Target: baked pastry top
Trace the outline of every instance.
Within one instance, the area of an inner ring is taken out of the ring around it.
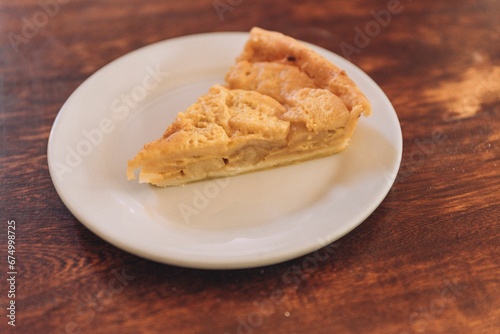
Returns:
[[[141,151],[128,163],[127,179],[135,179],[135,170],[140,168],[139,181],[160,186],[171,186],[211,178],[235,175],[298,162],[339,152],[347,146],[361,114],[370,115],[371,109],[369,102],[346,73],[297,40],[279,33],[253,28],[243,51],[226,75],[226,84],[214,86],[185,111],[180,113],[161,138],[145,145]]]

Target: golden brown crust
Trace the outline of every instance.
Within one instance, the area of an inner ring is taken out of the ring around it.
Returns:
[[[268,62],[286,64],[297,66],[303,72],[312,80],[317,87],[327,89],[342,99],[350,111],[357,113],[363,112],[365,116],[369,116],[371,112],[370,104],[353,81],[349,78],[345,72],[300,42],[288,36],[281,34],[283,33],[268,31],[254,26],[250,33],[250,37],[242,53],[236,61],[247,61],[252,63],[263,62]]]
[[[140,182],[147,182],[160,186],[176,185],[204,179],[238,174],[288,164],[334,153],[346,148],[361,113],[369,115],[371,111],[368,101],[344,72],[296,40],[278,33],[254,28],[242,54],[226,75],[227,86],[215,85],[184,112],[180,113],[161,138],[146,145],[128,165],[127,175],[129,179],[135,178],[134,170],[140,168]]]

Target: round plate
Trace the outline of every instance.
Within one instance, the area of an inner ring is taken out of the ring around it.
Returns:
[[[346,234],[360,224],[379,206],[394,182],[402,157],[402,136],[399,122],[393,106],[380,88],[361,70],[341,57],[317,46],[307,44],[347,72],[373,104],[373,115],[368,118],[361,117],[349,148],[339,154],[294,165],[228,178],[195,183],[180,187],[161,188],[126,180],[126,164],[146,142],[159,138],[178,113],[196,101],[198,96],[207,92],[212,83],[224,83],[224,75],[242,49],[248,37],[248,33],[231,32],[202,34],[177,38],[153,44],[119,58],[98,71],[84,82],[66,101],[55,120],[48,143],[48,160],[51,176],[58,193],[65,204],[78,220],[99,237],[128,252],[155,261],[194,268],[223,269],[252,267],[273,264],[303,255],[325,246]]]

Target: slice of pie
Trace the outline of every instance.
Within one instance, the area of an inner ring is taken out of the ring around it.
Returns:
[[[140,169],[139,181],[160,186],[173,186],[206,179],[229,176],[295,163],[332,154],[343,150],[348,144],[361,114],[370,115],[371,109],[369,102],[346,73],[302,43],[280,33],[253,28],[243,51],[226,75],[226,84],[214,86],[185,111],[180,113],[161,138],[145,145],[143,149],[128,163],[127,179],[135,179],[135,169]]]

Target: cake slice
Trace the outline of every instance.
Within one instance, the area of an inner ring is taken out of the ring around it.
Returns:
[[[371,112],[370,103],[346,73],[302,43],[280,33],[253,28],[243,51],[226,75],[226,84],[214,86],[185,111],[180,113],[161,138],[145,145],[135,157],[128,162],[127,179],[135,179],[135,169],[140,169],[139,181],[160,186],[173,186],[206,179],[236,175],[299,162],[329,155],[343,150],[348,144],[361,114],[368,116]]]

